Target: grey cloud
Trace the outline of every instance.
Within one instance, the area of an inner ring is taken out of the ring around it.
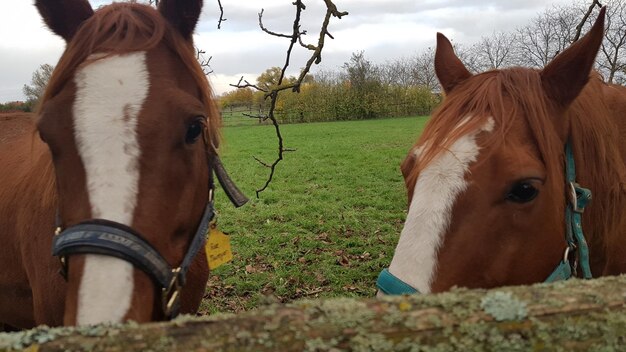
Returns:
[[[51,50],[47,51],[35,50],[31,51],[23,50],[8,50],[4,48],[0,48],[0,66],[1,70],[0,83],[0,102],[23,100],[22,88],[24,84],[29,84],[33,72],[43,63],[56,64],[60,55],[60,51]]]
[[[352,29],[365,24],[378,27],[383,32],[386,25],[406,22],[423,24],[436,30],[454,30],[456,34],[450,38],[456,42],[469,45],[496,30],[510,30],[527,22],[551,3],[570,4],[573,0],[516,0],[504,1],[458,0],[334,0],[339,9],[351,13],[342,19],[332,19],[329,31],[339,38],[344,30]],[[269,29],[289,33],[293,22],[294,8],[289,0],[281,3],[255,0],[252,7],[249,1],[222,0],[227,21],[219,32],[216,27],[219,16],[217,0],[205,0],[204,11],[196,32],[214,36],[234,32],[259,31],[257,13],[265,6],[264,22]],[[32,49],[14,50],[0,49],[0,102],[22,98],[21,87],[30,80],[32,72],[42,63],[56,64],[62,48],[47,52],[37,49],[35,43]],[[251,50],[245,42],[233,48],[231,52],[214,55],[212,65],[216,73],[234,75],[240,72],[261,72],[270,67],[283,65],[287,41],[276,44],[270,40],[261,50]],[[323,55],[322,69],[335,69],[348,60],[352,51],[365,50],[367,57],[374,62],[382,62],[396,57],[409,56],[422,49],[423,42],[416,39],[417,33],[407,33],[393,43],[370,43],[364,48],[351,47],[339,48],[332,40],[327,40],[327,50]],[[303,13],[302,28],[308,30],[307,42],[315,43],[321,20],[326,10],[321,0],[306,0],[307,10]],[[308,53],[298,50],[292,62],[294,73],[303,65]],[[91,0],[94,8],[111,0]],[[212,54],[211,47],[202,47],[208,55]],[[0,44],[3,37],[9,34],[0,33]],[[4,1],[0,13],[7,7]]]

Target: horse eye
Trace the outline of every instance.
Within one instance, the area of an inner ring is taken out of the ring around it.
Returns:
[[[538,189],[536,188],[530,183],[526,181],[522,181],[515,184],[506,196],[507,200],[518,203],[524,203],[532,201],[539,193]]]
[[[186,134],[185,138],[185,142],[188,144],[192,144],[196,142],[203,131],[204,125],[203,121],[200,119],[196,119],[189,125]]]

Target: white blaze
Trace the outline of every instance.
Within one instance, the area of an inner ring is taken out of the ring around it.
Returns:
[[[137,117],[148,94],[149,78],[144,51],[123,55],[117,55],[98,60],[78,69],[75,76],[77,90],[73,110],[75,135],[78,151],[85,168],[88,194],[93,217],[110,220],[131,226],[138,191],[140,150],[137,135]],[[78,325],[106,322],[120,322],[126,314],[130,306],[133,289],[133,265],[125,261],[114,257],[91,254],[86,256],[83,274],[79,288],[77,320]]]
[[[471,163],[477,160],[479,148],[475,140],[477,134],[481,131],[493,131],[494,122],[491,117],[482,129],[459,138],[448,150],[442,152],[425,168],[421,171],[417,180],[406,221],[389,268],[390,273],[417,289],[421,293],[430,293],[432,281],[437,267],[437,253],[450,222],[452,208],[459,194],[467,188],[465,177]]]

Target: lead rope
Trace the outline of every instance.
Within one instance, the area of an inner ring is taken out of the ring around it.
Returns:
[[[576,181],[576,168],[571,143],[568,141],[565,148],[566,168],[566,186],[568,189],[568,205],[566,209],[565,219],[566,223],[566,240],[568,244],[570,252],[575,252],[574,261],[572,265],[573,275],[576,276],[578,264],[582,270],[583,278],[588,279],[592,278],[589,262],[589,252],[582,228],[582,215],[586,206],[592,198],[592,194],[589,189],[581,187]]]

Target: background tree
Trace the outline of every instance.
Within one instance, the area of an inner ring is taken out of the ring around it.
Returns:
[[[271,67],[265,71],[260,75],[256,79],[258,87],[265,90],[270,90],[276,88],[279,84],[281,78],[282,70],[280,67]],[[297,81],[297,77],[290,76],[288,77],[284,77],[282,83],[293,83]]]
[[[52,65],[47,64],[43,64],[33,73],[30,85],[25,84],[23,87],[23,92],[27,99],[27,103],[31,105],[31,106],[35,106],[44,92],[48,82],[54,69]]]
[[[549,62],[559,53],[569,46],[573,41],[576,31],[576,26],[580,21],[582,17],[582,12],[579,7],[565,6],[554,6],[530,21],[530,24],[517,29],[515,37],[516,49],[516,63],[520,65],[539,68],[545,66]]]
[[[514,63],[514,52],[512,43],[515,42],[515,37],[513,34],[500,31],[498,32],[494,32],[489,36],[483,36],[480,41],[472,46],[471,50],[476,56],[479,68],[477,67],[479,72],[487,70],[500,68],[513,65]]]
[[[598,57],[598,64],[599,68],[604,75],[607,82],[622,84],[626,83],[626,47],[626,0],[608,0],[603,3],[607,8],[607,16],[605,24],[606,27],[605,38],[602,44],[601,51]]]
[[[411,61],[412,66],[411,73],[415,78],[416,85],[424,87],[431,91],[438,92],[440,89],[438,80],[435,71],[434,64],[435,50],[431,47],[430,47],[419,54],[415,55]]]
[[[250,88],[243,89],[233,90],[223,94],[219,98],[220,105],[223,110],[225,109],[232,108],[243,107],[250,110],[253,106],[254,100],[254,91]]]

